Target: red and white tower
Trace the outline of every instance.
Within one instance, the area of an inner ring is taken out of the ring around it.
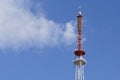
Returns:
[[[84,80],[84,65],[86,64],[86,60],[84,58],[85,52],[82,48],[82,40],[81,42],[82,38],[82,17],[81,8],[78,13],[77,20],[78,18],[78,26],[77,24],[78,28],[78,47],[79,48],[75,49],[74,53],[76,57],[77,58],[73,61],[76,66],[75,79],[76,80]]]

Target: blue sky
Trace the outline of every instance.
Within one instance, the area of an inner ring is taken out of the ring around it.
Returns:
[[[78,7],[81,3],[83,18],[83,46],[86,53],[85,57],[87,61],[87,65],[85,67],[85,80],[119,80],[120,78],[119,73],[120,75],[120,57],[119,59],[120,53],[120,36],[119,38],[120,30],[120,23],[120,19],[119,15],[120,13],[120,9],[119,0],[98,0],[100,1],[92,0],[20,0],[22,1],[16,0],[1,0],[0,5],[0,80],[57,80],[74,80],[75,66],[72,62],[75,58],[74,54],[74,50],[77,46],[76,42],[76,27]]]

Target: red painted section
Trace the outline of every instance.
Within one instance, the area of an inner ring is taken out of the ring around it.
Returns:
[[[85,55],[85,51],[83,50],[82,49],[82,41],[81,43],[82,37],[82,15],[79,14],[77,17],[78,19],[78,48],[79,49],[75,50],[74,54],[77,56],[81,56]]]
[[[85,55],[85,51],[81,50],[75,50],[74,54],[77,56],[84,56]]]

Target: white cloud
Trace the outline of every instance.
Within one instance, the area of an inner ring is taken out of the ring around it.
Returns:
[[[75,29],[74,24],[71,20],[71,22],[66,23],[65,27],[66,25],[66,31],[64,31],[63,36],[63,42],[68,45],[74,44],[72,43],[75,42],[76,38],[76,35],[74,31]]]
[[[74,31],[75,31],[74,27],[74,23],[71,21],[64,24],[60,24],[55,22],[55,21],[47,19],[44,15],[34,16],[32,12],[29,11],[29,7],[27,7],[24,5],[27,0],[0,0],[0,49],[11,48],[13,48],[18,49],[24,46],[30,47],[34,45],[34,46],[42,48],[42,47],[55,46],[59,45],[60,44],[70,45],[74,43],[76,38],[76,35]],[[42,11],[39,11],[40,14],[43,14]],[[62,28],[65,27],[65,30]]]

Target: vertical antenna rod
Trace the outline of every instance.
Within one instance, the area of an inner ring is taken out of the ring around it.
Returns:
[[[82,17],[81,8],[79,6],[79,10],[77,18],[78,16],[78,50],[82,50],[82,43],[81,42],[82,38],[81,33],[82,35]]]
[[[81,8],[79,6],[79,10],[77,18],[78,20],[78,26],[77,24],[78,28],[78,48],[79,49],[75,50],[75,55],[77,56],[81,56],[85,55],[84,49],[83,51],[82,48],[82,15]]]

